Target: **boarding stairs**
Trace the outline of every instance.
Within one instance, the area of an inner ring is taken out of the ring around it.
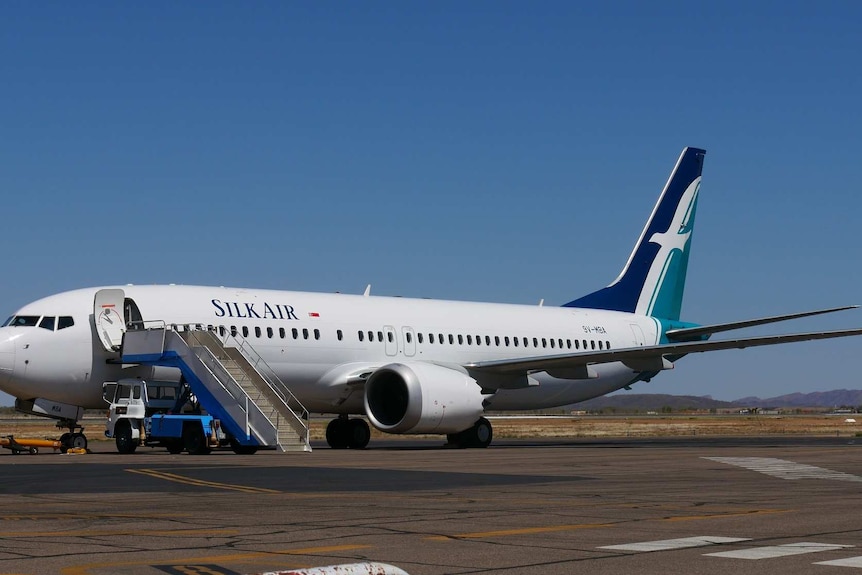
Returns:
[[[308,424],[308,412],[247,341],[236,334],[211,330],[174,328],[162,324],[155,327],[128,331],[123,335],[122,362],[174,367],[180,369],[199,403],[207,412],[220,420],[223,428],[233,436],[240,445],[257,446],[273,446],[282,451],[310,451]]]

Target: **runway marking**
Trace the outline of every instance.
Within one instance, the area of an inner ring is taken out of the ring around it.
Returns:
[[[702,457],[708,460],[744,468],[778,478],[790,480],[809,479],[823,479],[854,482],[862,482],[862,477],[846,473],[775,458],[745,457]]]
[[[849,567],[862,568],[862,556],[858,556],[856,557],[827,561],[813,563],[816,565],[823,565],[834,566]]]
[[[126,469],[127,472],[145,475],[156,478],[183,484],[242,492],[249,493],[277,494],[282,493],[277,490],[247,486],[223,483],[192,478],[153,469]]]
[[[0,532],[0,538],[32,538],[51,537],[55,538],[70,537],[115,536],[126,536],[149,535],[154,536],[177,535],[234,535],[239,533],[239,529],[211,529],[195,528],[193,529],[159,530],[149,530],[131,529],[123,530],[113,529],[65,531],[59,530],[39,532],[16,531]]]
[[[603,523],[599,524],[586,524],[564,525],[526,528],[480,532],[446,535],[429,536],[425,538],[426,540],[445,541],[450,540],[487,538],[529,534],[560,532],[587,529],[595,529],[613,527],[617,523]]]
[[[660,521],[671,522],[677,522],[710,519],[717,519],[729,517],[751,516],[756,515],[768,514],[785,513],[793,511],[794,510],[764,509],[760,510],[755,510],[731,513],[720,513],[709,515],[683,516],[671,517],[660,519]]]
[[[184,558],[172,560],[152,560],[94,563],[64,568],[59,572],[63,575],[87,575],[91,570],[144,565],[150,566],[157,565],[175,565],[181,562],[185,564],[194,563],[228,563],[257,562],[261,559],[272,559],[280,556],[303,555],[311,555],[321,553],[331,553],[371,548],[371,545],[339,545],[335,546],[316,547],[268,552],[256,552],[237,554]]]
[[[738,538],[711,536],[700,536],[684,538],[652,541],[629,544],[615,545],[599,547],[601,549],[637,552],[641,553],[689,548],[740,542],[751,540],[748,538]]]
[[[705,554],[704,555],[708,556],[752,560],[757,560],[812,553],[835,550],[851,547],[853,545],[847,545],[827,544],[807,542],[796,543],[774,546],[760,547],[738,550]]]

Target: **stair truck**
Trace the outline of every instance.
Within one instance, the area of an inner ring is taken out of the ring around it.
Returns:
[[[103,384],[103,399],[110,404],[105,432],[106,437],[115,439],[118,452],[126,454],[133,453],[139,445],[164,447],[171,453],[176,454],[185,451],[191,454],[208,454],[212,448],[230,444],[237,453],[254,453],[252,446],[242,446],[231,440],[221,428],[220,421],[211,415],[203,413],[192,397],[188,387],[184,382],[146,381],[142,379],[122,379],[115,383],[111,382]]]

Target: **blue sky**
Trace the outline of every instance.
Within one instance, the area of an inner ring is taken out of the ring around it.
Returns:
[[[708,323],[862,302],[862,207],[857,174],[862,143],[861,4],[854,2],[495,2],[7,3],[0,8],[0,141],[4,279],[0,284],[0,303],[8,314],[29,301],[71,288],[118,283],[185,283],[359,293],[371,282],[375,294],[558,305],[608,284],[622,267],[681,149],[688,144],[708,149],[683,312],[686,320]],[[855,362],[862,348],[862,338],[693,356],[637,391],[736,397],[860,387]],[[862,326],[862,310],[778,326],[785,331]]]

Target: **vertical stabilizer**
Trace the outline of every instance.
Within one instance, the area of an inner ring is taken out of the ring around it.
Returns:
[[[688,261],[705,150],[690,147],[683,150],[645,227],[620,275],[609,286],[568,303],[563,306],[624,311],[674,320],[679,320]]]

